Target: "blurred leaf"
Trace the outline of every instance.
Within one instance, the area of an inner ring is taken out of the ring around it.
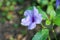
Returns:
[[[30,6],[26,9],[31,10],[33,9],[33,6]]]
[[[40,14],[42,14],[43,20],[47,19],[48,18],[46,13],[38,6],[38,11],[39,9]]]
[[[10,20],[13,18],[13,15],[9,13],[7,15],[7,19]]]
[[[47,38],[49,34],[49,30],[47,29],[42,29],[41,31],[37,32],[34,36],[32,40],[47,40]]]
[[[8,14],[4,12],[3,11],[2,16],[6,16]]]
[[[6,6],[10,6],[10,1],[7,1],[6,4]]]
[[[46,25],[50,25],[51,23],[51,21],[50,20],[46,20]]]
[[[1,1],[0,4],[0,9],[2,7],[3,3]]]
[[[14,38],[12,37],[10,37],[10,40],[14,40]]]
[[[60,8],[56,10],[56,15],[59,16],[60,16]]]
[[[21,34],[26,35],[27,31],[26,33],[26,30],[21,30],[21,32],[20,30]]]
[[[56,15],[56,11],[55,13],[54,9],[52,5],[48,5],[47,12],[47,14],[51,15],[50,16],[50,20],[54,19]]]
[[[57,16],[56,18],[55,16],[54,23],[55,24],[59,26],[60,26],[60,16]]]
[[[57,9],[56,12],[57,14],[54,20],[53,19],[54,23],[55,24],[59,26],[60,26],[60,9]]]
[[[47,5],[48,4],[48,0],[37,0],[38,3],[43,5]]]
[[[11,5],[9,9],[12,11],[14,10],[14,5]]]
[[[6,11],[2,12],[2,16],[5,17],[8,13],[9,12]]]
[[[19,13],[20,15],[24,13],[22,12],[25,10],[20,10]]]
[[[0,21],[1,23],[5,23],[6,19],[5,18],[1,18]]]
[[[50,19],[54,19],[56,17],[56,13],[53,9],[50,14]]]
[[[19,25],[15,23],[12,25],[16,28],[18,28]]]
[[[24,2],[24,0],[15,0],[21,4],[25,3]]]
[[[57,0],[51,0],[52,3],[56,1]]]
[[[6,8],[3,10],[8,12],[9,10],[9,8],[8,7],[4,7]]]
[[[12,5],[16,5],[16,2],[14,1],[13,0]]]
[[[56,6],[56,9],[59,10],[60,10],[60,6]]]
[[[12,2],[17,0],[7,0],[11,2]]]

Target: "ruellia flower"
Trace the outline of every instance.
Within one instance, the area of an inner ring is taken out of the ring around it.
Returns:
[[[25,26],[28,26],[28,29],[31,30],[35,28],[36,26],[36,24],[40,24],[42,20],[42,16],[38,11],[38,10],[34,5],[32,10],[26,10],[24,13],[25,19],[24,17],[21,21],[21,24]]]
[[[58,8],[60,5],[60,0],[56,0],[56,7]]]

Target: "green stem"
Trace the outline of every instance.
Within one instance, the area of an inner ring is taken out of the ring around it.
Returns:
[[[50,36],[48,36],[48,40],[51,40]]]
[[[42,28],[47,28],[42,24],[41,22]]]
[[[56,34],[53,28],[53,33],[56,40],[57,40]]]
[[[56,34],[54,29],[53,28],[52,26],[52,31],[56,40],[57,40]],[[54,24],[53,25],[54,27]]]

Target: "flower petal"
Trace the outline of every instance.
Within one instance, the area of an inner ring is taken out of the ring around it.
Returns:
[[[31,24],[28,26],[28,29],[31,30],[35,28],[36,27],[36,23],[35,22]]]
[[[42,20],[42,15],[40,14],[36,16],[35,15],[35,20],[36,24],[40,24]]]
[[[34,6],[33,12],[35,16],[38,15],[39,15],[38,9],[35,7]]]
[[[27,17],[22,19],[21,24],[25,26],[26,26],[30,25],[31,21],[31,20],[30,16]]]
[[[60,5],[60,0],[56,0],[56,7],[58,8]]]
[[[32,13],[31,15],[32,11],[31,10],[27,10],[24,12],[24,16],[32,16]]]
[[[38,13],[40,12],[38,10],[35,6],[34,8],[34,15],[36,24],[40,24],[42,20],[42,15]]]

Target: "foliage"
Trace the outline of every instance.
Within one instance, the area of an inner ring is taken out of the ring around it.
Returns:
[[[35,34],[32,40],[46,40],[49,34],[49,30],[47,29],[43,29],[41,30]]]

